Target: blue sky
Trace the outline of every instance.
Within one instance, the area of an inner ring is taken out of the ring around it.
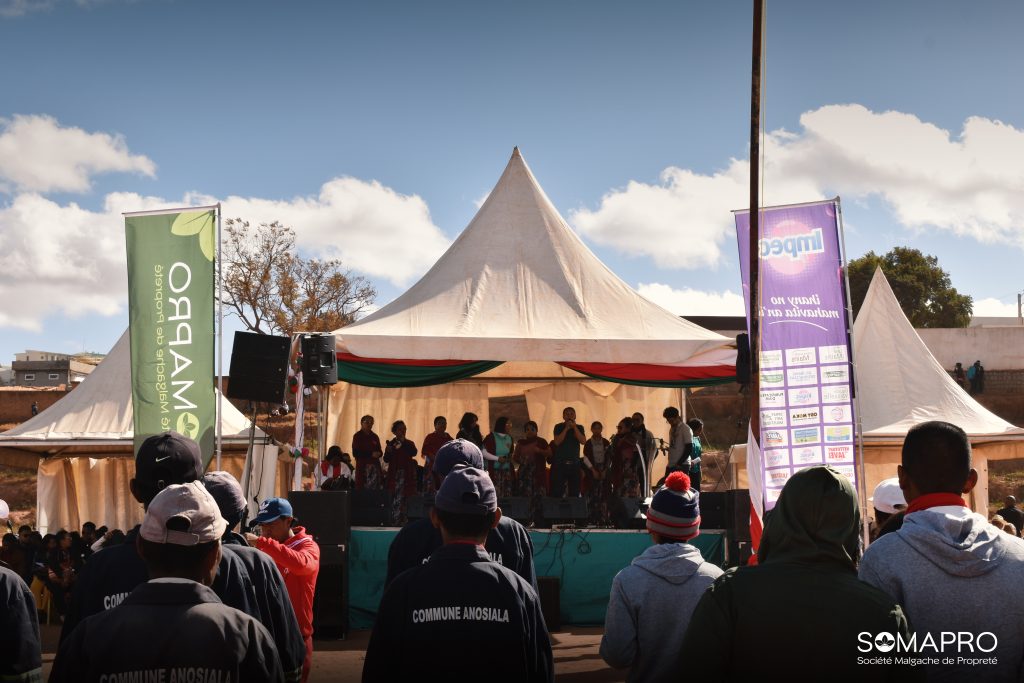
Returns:
[[[293,226],[308,254],[337,256],[376,283],[384,304],[417,279],[472,217],[517,144],[555,205],[595,252],[622,278],[677,314],[741,313],[739,275],[729,210],[746,205],[751,9],[749,2],[374,2],[264,2],[0,0],[0,260],[0,363],[27,347],[69,352],[108,349],[127,325],[121,212],[211,199],[225,201],[225,216],[283,220]],[[1024,49],[1016,33],[1024,20],[1020,2],[865,2],[857,4],[790,2],[768,3],[765,70],[766,202],[779,203],[842,196],[850,256],[906,244],[937,256],[959,289],[975,297],[980,314],[1012,313],[1024,280],[1016,278],[1024,233],[1024,95],[1019,85]]]

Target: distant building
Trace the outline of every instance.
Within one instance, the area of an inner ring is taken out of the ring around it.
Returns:
[[[13,384],[17,386],[40,387],[70,386],[79,383],[95,369],[95,363],[83,362],[72,355],[36,350],[26,350],[26,352],[15,354],[15,360],[12,365]]]
[[[746,332],[746,318],[743,316],[720,316],[698,315],[681,316],[686,320],[707,330],[712,331],[727,337],[734,337],[742,332]]]
[[[8,386],[14,383],[14,370],[9,366],[0,365],[0,386]]]

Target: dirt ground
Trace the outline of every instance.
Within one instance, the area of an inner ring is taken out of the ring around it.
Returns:
[[[9,520],[15,531],[18,526],[25,524],[35,527],[36,519],[36,472],[32,470],[26,470],[7,467],[0,465],[0,498],[7,502],[11,511]]]
[[[602,631],[600,627],[578,627],[552,634],[552,641],[556,680],[565,683],[610,683],[624,681],[626,672],[610,669],[601,659],[598,652]],[[355,631],[344,641],[315,641],[313,664],[309,683],[335,683],[339,681],[358,681],[361,676],[363,662],[370,631]],[[43,644],[43,678],[47,678],[56,652],[59,635],[59,625],[43,625],[41,633]]]

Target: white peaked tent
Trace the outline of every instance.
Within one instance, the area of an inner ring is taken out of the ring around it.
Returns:
[[[882,271],[877,269],[853,328],[853,352],[858,395],[857,408],[862,430],[866,485],[868,496],[881,480],[896,476],[904,438],[909,429],[922,422],[940,420],[958,425],[969,435],[972,445],[973,463],[979,474],[979,482],[971,496],[971,508],[985,515],[988,510],[988,461],[1024,458],[1024,430],[993,414],[964,391],[934,357],[909,322]],[[739,475],[740,485],[746,486],[745,473]]]
[[[336,332],[348,352],[361,357],[403,359],[536,361],[681,365],[703,352],[719,349],[731,340],[683,320],[639,295],[606,267],[569,228],[537,182],[517,147],[502,175],[471,223],[432,268],[409,290],[373,314]]]
[[[0,434],[0,461],[21,465],[38,462],[37,525],[42,532],[80,528],[81,523],[88,521],[126,530],[142,520],[142,508],[131,496],[128,483],[134,473],[130,343],[127,330],[96,369],[75,389],[49,408],[13,429]],[[248,420],[225,399],[222,423],[224,450],[222,467],[240,479],[248,444]],[[257,431],[252,480],[260,483],[257,495],[261,498],[275,495],[275,480],[290,481],[287,475],[276,478],[277,447],[262,445],[263,431]],[[258,477],[265,465],[268,476]]]
[[[984,513],[988,510],[988,460],[1024,458],[1024,431],[990,412],[963,390],[933,356],[904,314],[884,274],[879,268],[874,275],[853,329],[854,355],[860,398],[858,404],[862,426],[869,493],[881,479],[895,476],[903,440],[908,430],[915,425],[930,420],[946,421],[961,427],[971,438],[975,467],[979,473],[979,484],[974,495],[973,508]]]
[[[663,437],[661,410],[668,405],[680,406],[679,381],[692,385],[732,380],[736,352],[731,340],[681,319],[642,297],[607,268],[573,232],[544,193],[517,147],[496,185],[467,228],[419,281],[391,303],[356,323],[336,331],[342,382],[332,390],[329,426],[332,442],[347,447],[363,413],[376,415],[383,437],[392,419],[405,419],[412,439],[417,442],[430,431],[434,415],[447,415],[451,434],[463,412],[478,413],[484,434],[489,430],[488,397],[526,396],[529,414],[548,438],[565,405],[574,405],[582,423],[601,419],[608,435],[622,416],[637,410],[648,415],[647,426]],[[438,386],[376,384],[356,378],[359,368],[376,364],[393,368],[483,362],[504,363],[499,367]]]

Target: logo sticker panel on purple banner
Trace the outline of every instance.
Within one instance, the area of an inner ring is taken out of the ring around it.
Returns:
[[[809,466],[828,464],[848,477],[856,488],[853,397],[846,304],[836,199],[818,203],[763,209],[760,214],[760,356],[761,461],[764,510],[772,509],[784,484],[794,472]],[[735,212],[744,297],[749,309],[749,211]]]

